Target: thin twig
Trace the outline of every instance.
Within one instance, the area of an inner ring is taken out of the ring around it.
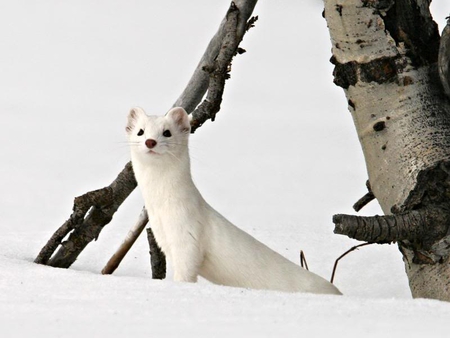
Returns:
[[[300,263],[302,268],[307,268],[305,269],[309,271],[308,265],[303,250],[300,250]]]
[[[351,252],[361,247],[373,244],[375,243],[372,243],[366,242],[353,247],[352,248],[348,250],[336,259],[333,269],[332,274],[330,281],[332,284],[334,281],[335,274],[337,267],[338,263],[340,260],[341,259]]]
[[[376,198],[371,189],[370,183],[368,179],[366,182],[366,186],[368,190],[368,192],[353,205],[353,209],[357,212],[359,211],[365,206],[369,203]]]

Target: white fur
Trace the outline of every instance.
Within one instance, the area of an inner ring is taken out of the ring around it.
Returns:
[[[302,268],[278,254],[245,232],[236,227],[206,203],[191,179],[188,143],[190,128],[188,114],[181,108],[174,108],[163,117],[147,116],[141,108],[134,108],[129,112],[127,129],[133,167],[138,184],[142,192],[152,228],[157,242],[173,266],[175,281],[196,282],[199,275],[216,284],[258,289],[269,289],[293,292],[302,292],[340,294],[336,287],[321,277]],[[156,140],[157,144],[151,151],[145,144],[146,139]],[[166,137],[161,134],[166,130],[170,130],[172,137]],[[142,136],[137,135],[141,128],[144,132]]]

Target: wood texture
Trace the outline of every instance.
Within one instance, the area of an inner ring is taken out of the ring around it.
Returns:
[[[439,43],[439,33],[429,11],[430,0],[351,0],[345,1],[325,0],[325,14],[333,46],[334,82],[344,89],[365,158],[371,188],[386,216],[363,217],[342,215],[334,216],[336,232],[369,242],[398,242],[404,259],[413,297],[428,297],[450,300],[450,289],[444,285],[450,273],[448,242],[449,231],[450,189],[449,167],[450,159],[450,107],[439,81],[437,66]],[[435,276],[437,270],[441,275]]]
[[[35,259],[36,263],[65,268],[70,267],[82,251],[92,240],[97,239],[104,226],[110,222],[115,212],[137,185],[132,168],[131,162],[129,162],[115,180],[108,187],[87,193],[75,199],[73,212],[69,219],[54,233]],[[208,102],[205,103],[200,111],[196,113],[192,121],[194,125],[193,131],[209,119],[213,119],[220,108],[221,96],[224,84],[221,79],[223,75],[227,76],[227,71],[223,71],[224,66],[228,70],[232,57],[238,50],[237,46],[249,27],[249,20],[257,1],[253,0],[237,0],[232,2],[225,18],[210,43],[186,88],[175,103],[190,112],[196,107],[207,91],[211,91]],[[63,243],[63,239],[69,234],[69,238]],[[210,78],[214,79],[210,87]]]

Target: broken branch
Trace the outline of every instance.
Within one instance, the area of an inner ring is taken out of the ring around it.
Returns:
[[[357,212],[360,211],[360,210],[374,199],[375,199],[375,196],[372,191],[371,188],[369,180],[366,181],[366,186],[368,190],[368,192],[353,205],[353,209]]]
[[[42,249],[35,260],[35,263],[50,265],[50,266],[67,268],[74,262],[86,245],[94,239],[97,239],[104,226],[110,222],[114,214],[123,202],[135,188],[137,184],[132,171],[131,163],[127,163],[124,169],[110,185],[102,189],[96,190],[75,198],[73,212],[70,217],[55,233]],[[64,237],[73,230],[67,241],[61,243]],[[60,243],[61,247],[53,257],[54,258],[50,258],[59,245]]]
[[[400,241],[422,241],[425,243],[441,238],[447,233],[448,226],[446,214],[441,207],[426,207],[421,209],[404,212],[399,214],[367,217],[339,214],[333,216],[333,223],[335,223],[334,233],[344,235],[358,240],[382,244]],[[433,229],[430,228],[429,224],[433,224]]]

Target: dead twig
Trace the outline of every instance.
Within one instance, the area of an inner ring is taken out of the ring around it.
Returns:
[[[300,263],[302,268],[307,268],[305,269],[309,271],[308,265],[303,250],[300,250]]]
[[[368,243],[363,243],[355,246],[348,250],[336,259],[333,269],[332,274],[330,281],[330,283],[333,283],[334,281],[335,274],[337,267],[339,261],[348,254],[353,251],[361,247],[373,244],[375,243],[370,243],[366,242]]]
[[[369,180],[366,181],[366,186],[368,190],[368,192],[353,205],[353,209],[357,212],[359,211],[365,206],[373,200],[375,199],[375,196],[372,191],[371,188]]]

